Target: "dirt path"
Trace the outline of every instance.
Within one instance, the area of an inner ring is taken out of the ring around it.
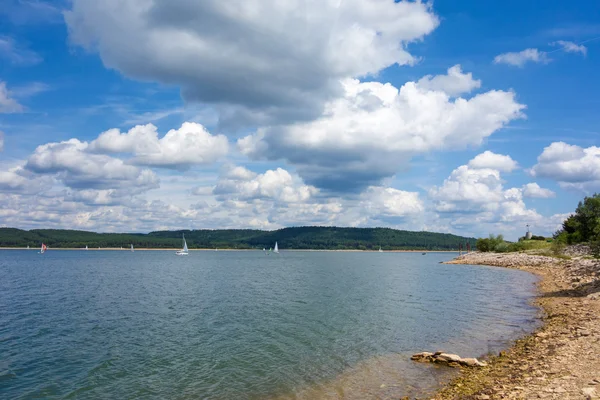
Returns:
[[[544,326],[533,334],[517,341],[511,349],[489,358],[489,367],[464,370],[462,374],[434,396],[435,400],[461,399],[600,399],[600,262],[584,258],[579,254],[569,260],[515,253],[502,254],[486,253],[472,253],[449,262],[455,264],[491,265],[526,270],[542,277],[538,285],[540,294],[536,301],[544,311]]]

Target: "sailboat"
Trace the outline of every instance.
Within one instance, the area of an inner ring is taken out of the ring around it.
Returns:
[[[27,247],[28,251],[30,248],[29,244]]]
[[[85,250],[88,250],[88,246],[86,244]]]
[[[44,254],[47,248],[47,246],[43,243],[42,243],[40,252],[38,253],[40,254]]]
[[[275,253],[279,253],[278,246],[277,242],[275,242],[275,245],[273,251]]]
[[[130,248],[131,252],[134,252],[134,248],[132,243],[131,245],[131,250]]]
[[[186,244],[184,233],[183,235],[183,249],[176,252],[176,255],[180,255],[180,256],[184,255],[188,255],[188,251],[187,242]]]
[[[378,251],[379,252],[383,252],[382,248],[380,247]]]

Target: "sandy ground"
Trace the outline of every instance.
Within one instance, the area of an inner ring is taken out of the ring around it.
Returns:
[[[543,325],[538,331],[517,341],[512,348],[488,358],[489,366],[475,369],[466,369],[448,385],[441,389],[433,399],[439,400],[458,399],[600,399],[600,261],[592,260],[580,251],[573,250],[570,260],[519,253],[498,254],[492,253],[470,253],[447,263],[456,264],[488,265],[520,269],[534,273],[541,277],[538,284],[539,294],[536,302],[543,310]]]

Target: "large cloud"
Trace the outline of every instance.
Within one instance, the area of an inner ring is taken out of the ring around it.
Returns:
[[[480,235],[485,228],[489,229],[489,233],[504,233],[513,238],[521,235],[524,225],[528,223],[535,227],[537,232],[541,234],[548,234],[553,233],[564,219],[564,215],[556,215],[549,217],[541,216],[536,210],[528,208],[522,198],[527,197],[549,197],[553,194],[550,190],[540,188],[538,184],[529,184],[521,188],[504,188],[500,170],[491,168],[489,163],[480,163],[486,153],[482,153],[465,165],[460,166],[454,170],[441,186],[431,188],[429,192],[430,199],[434,201],[434,209],[439,213],[441,221],[446,221],[449,225],[467,232],[474,232]],[[496,154],[492,159],[502,160],[504,156]],[[506,166],[503,162],[497,166]]]
[[[510,156],[497,154],[490,151],[486,151],[478,155],[473,159],[469,163],[469,167],[476,168],[488,168],[495,169],[502,172],[511,172],[518,167],[517,162],[513,160]]]
[[[405,49],[408,43],[422,38],[434,30],[439,23],[428,3],[384,0],[288,0],[253,0],[231,3],[219,0],[174,0],[170,1],[144,0],[74,0],[71,11],[64,12],[71,42],[98,53],[107,67],[116,69],[132,78],[179,85],[186,100],[239,105],[288,118],[318,114],[322,101],[339,91],[340,78],[364,76],[375,73],[393,64],[412,64],[417,60]]]
[[[557,181],[561,187],[576,189],[586,192],[592,192],[600,189],[600,148],[595,146],[586,148],[561,142],[554,142],[543,150],[542,154],[538,158],[537,163],[530,171],[534,177],[548,178]]]
[[[312,122],[261,128],[255,134],[238,140],[238,146],[243,153],[255,158],[284,159],[298,167],[298,171],[307,183],[323,188],[341,191],[360,190],[372,185],[377,185],[381,179],[395,174],[411,155],[437,150],[446,150],[481,144],[484,139],[514,119],[523,117],[522,110],[526,107],[516,102],[514,92],[490,91],[475,95],[469,99],[459,98],[453,99],[441,89],[445,86],[450,87],[450,92],[456,92],[456,87],[446,84],[433,84],[441,90],[424,89],[420,83],[408,82],[398,89],[390,84],[349,79],[344,81],[344,96],[328,103],[321,117]],[[427,78],[427,83],[438,82],[435,78]]]
[[[456,65],[448,69],[447,75],[440,75],[436,76],[428,75],[420,79],[417,83],[418,86],[424,89],[446,92],[450,96],[457,96],[464,93],[468,93],[473,90],[481,87],[481,81],[479,80],[473,79],[472,73],[463,73],[460,65]]]
[[[131,162],[135,164],[153,166],[175,168],[184,168],[194,164],[210,164],[228,153],[228,139],[222,135],[212,136],[201,124],[186,122],[178,130],[172,129],[163,137],[159,139],[157,129],[153,124],[135,126],[126,133],[122,133],[117,129],[112,129],[102,133],[99,137],[90,144],[90,151],[113,153],[133,153],[134,157]]]
[[[89,146],[88,142],[82,142],[77,139],[70,140],[58,143],[49,143],[37,147],[26,163],[24,168],[29,171],[38,174],[54,175],[67,186],[74,189],[122,189],[132,194],[158,187],[158,179],[152,171],[125,164],[122,160],[105,155],[97,154],[92,154],[87,151]]]
[[[531,198],[551,198],[557,195],[551,190],[544,188],[540,187],[537,183],[529,183],[523,186],[523,196]]]
[[[238,166],[230,169],[222,176],[212,192],[223,199],[249,200],[260,199],[271,199],[277,201],[288,203],[296,203],[305,202],[317,193],[317,189],[310,186],[304,185],[298,177],[294,177],[287,171],[281,168],[273,170],[268,170],[262,174],[257,174],[242,167]]]

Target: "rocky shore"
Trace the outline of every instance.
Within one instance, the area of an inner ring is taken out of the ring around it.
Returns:
[[[566,249],[564,258],[559,258],[521,253],[471,253],[459,257],[447,263],[460,264],[487,265],[521,269],[537,274],[541,278],[538,284],[539,295],[536,302],[544,311],[543,326],[536,332],[519,340],[510,349],[486,358],[487,366],[479,368],[464,368],[460,375],[432,398],[437,400],[460,399],[487,400],[485,399],[600,399],[600,262],[589,257],[585,247]]]

